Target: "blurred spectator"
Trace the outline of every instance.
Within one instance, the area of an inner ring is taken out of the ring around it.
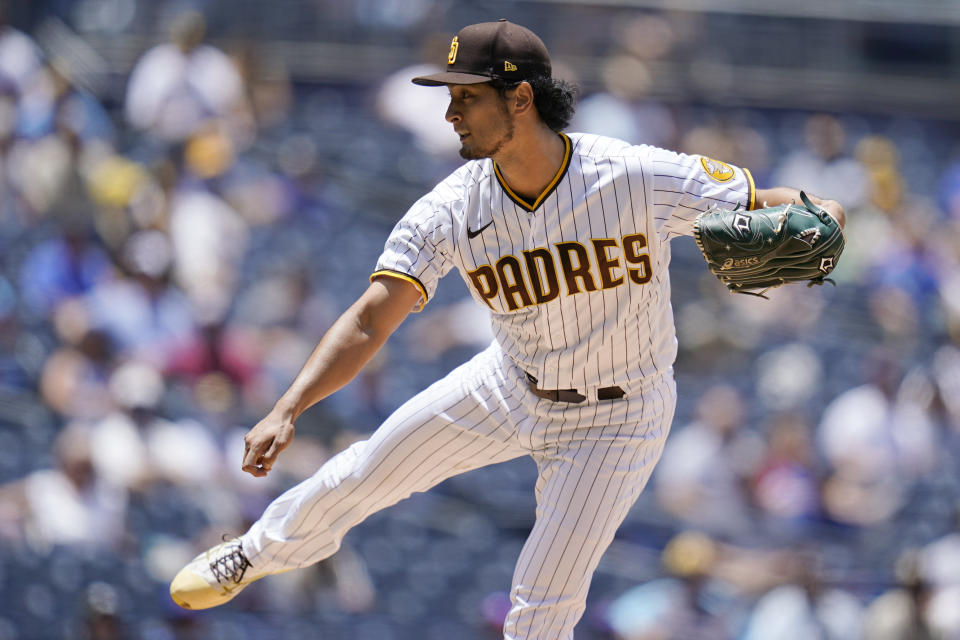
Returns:
[[[764,456],[751,480],[751,493],[754,503],[772,517],[793,522],[806,521],[808,531],[819,514],[819,479],[814,466],[815,453],[811,436],[811,427],[798,412],[777,415],[766,429],[768,442]]]
[[[17,200],[18,195],[13,179],[8,157],[11,148],[15,142],[16,138],[17,104],[18,97],[14,88],[9,84],[0,79],[0,238],[5,238],[18,231],[19,224],[23,216],[20,211],[20,204]]]
[[[923,610],[924,618],[935,637],[954,638],[960,636],[960,610],[955,606],[960,596],[960,525],[957,530],[931,542],[920,550],[917,559],[918,577],[930,590],[924,594],[930,597],[923,602],[926,606]]]
[[[840,120],[830,114],[814,114],[807,119],[804,129],[804,139],[806,147],[794,151],[786,157],[772,176],[772,182],[776,184],[799,185],[813,194],[836,194],[843,199],[845,210],[855,210],[864,203],[868,195],[867,176],[863,166],[848,154],[845,128]]]
[[[16,312],[18,300],[17,291],[7,279],[0,276],[0,388],[25,389],[33,386],[33,381],[26,370],[25,364],[17,353],[17,348],[21,343],[21,335],[24,330],[21,320]]]
[[[794,560],[796,581],[773,588],[758,600],[751,614],[742,640],[857,640],[864,637],[862,633],[863,607],[854,595],[842,588],[825,584],[822,573],[824,568],[818,558],[810,553],[799,553]]]
[[[85,625],[85,640],[121,640],[128,636],[123,622],[120,617],[120,597],[116,586],[103,582],[95,582],[87,587],[84,593]]]
[[[234,143],[244,146],[251,141],[252,123],[242,78],[233,62],[220,50],[203,42],[206,30],[206,21],[200,12],[187,11],[176,17],[170,28],[170,42],[156,46],[145,53],[131,72],[126,94],[125,111],[127,119],[134,128],[147,131],[158,139],[170,143],[182,142],[212,118],[222,122]]]
[[[385,79],[377,93],[377,110],[380,117],[386,122],[404,128],[412,134],[417,145],[426,152],[455,158],[459,148],[459,141],[449,124],[443,119],[449,100],[449,95],[442,91],[418,91],[418,87],[410,82],[410,78],[439,71],[435,65],[422,64],[402,68]]]
[[[947,217],[955,221],[960,221],[960,153],[956,153],[952,162],[944,169],[939,181],[938,200],[941,209]]]
[[[23,206],[25,227],[45,218],[90,217],[90,211],[81,173],[83,166],[83,148],[81,139],[71,136],[64,136],[57,132],[52,132],[35,139],[19,137],[11,145],[7,158],[8,179]]]
[[[902,287],[887,285],[876,285],[868,290],[868,305],[871,327],[879,329],[881,343],[890,347],[901,348],[907,352],[916,348],[916,337],[921,334],[921,312],[910,292]]]
[[[42,55],[34,41],[27,35],[8,24],[6,1],[0,4],[0,82],[8,83],[14,87],[18,93],[24,90],[41,65]]]
[[[674,117],[667,107],[646,97],[653,79],[647,63],[634,57],[620,54],[605,60],[602,75],[605,90],[585,97],[579,103],[571,126],[573,130],[612,136],[637,144],[646,144],[665,147],[672,143],[675,133]]]
[[[858,142],[855,149],[855,155],[864,167],[867,179],[867,198],[860,210],[848,209],[847,224],[845,228],[846,245],[844,249],[843,258],[832,276],[840,283],[863,280],[865,271],[882,260],[886,260],[886,247],[896,242],[899,231],[897,227],[897,210],[904,196],[904,180],[899,169],[899,154],[892,140],[879,136],[868,136]]]
[[[901,383],[902,377],[895,355],[877,352],[873,354],[868,366],[867,383],[843,392],[825,408],[816,436],[822,452],[831,467],[831,474],[824,487],[823,504],[831,517],[843,523],[866,525],[884,521],[892,517],[908,497],[908,490],[916,477],[929,471],[936,462],[937,436],[933,423],[922,404]]]
[[[257,331],[222,323],[204,325],[186,342],[178,345],[169,355],[166,371],[168,375],[187,378],[193,383],[198,409],[226,415],[235,404],[243,385],[256,381],[262,367],[261,336]]]
[[[317,598],[333,602],[343,611],[355,614],[371,611],[376,601],[377,593],[365,561],[349,543],[345,543],[336,554],[304,572],[289,572],[271,581],[270,589],[261,596],[268,602],[271,611],[282,611],[294,614],[312,609]]]
[[[893,226],[891,233],[876,239],[887,243],[874,246],[871,256],[866,259],[868,268],[865,279],[872,284],[877,294],[897,300],[908,298],[904,303],[894,305],[894,310],[899,310],[898,314],[891,317],[888,300],[876,300],[874,312],[881,327],[900,339],[910,339],[918,324],[938,321],[933,305],[939,293],[941,280],[945,274],[944,256],[938,253],[939,243],[929,239],[937,237],[941,223],[938,214],[927,199],[912,195],[904,198],[903,204],[890,216]]]
[[[750,170],[757,184],[762,184],[769,171],[769,154],[767,141],[757,130],[745,124],[721,120],[717,122],[701,122],[692,127],[683,135],[679,148],[683,153],[703,155],[742,166]]]
[[[90,328],[86,314],[80,304],[65,304],[58,308],[55,321],[64,343],[51,353],[44,362],[38,383],[40,395],[46,405],[66,418],[81,418],[94,419],[103,417],[113,409],[113,402],[108,389],[109,374],[114,364],[115,352],[109,336],[103,331]]]
[[[94,225],[103,244],[115,254],[122,256],[126,250],[123,246],[131,235],[139,231],[157,231],[168,232],[170,197],[178,179],[177,170],[170,158],[164,156],[148,167],[120,154],[106,154],[92,163],[85,175],[87,189],[93,204]]]
[[[148,459],[148,453],[144,440],[144,431],[150,422],[164,389],[164,383],[158,372],[150,366],[139,362],[128,361],[118,365],[109,377],[108,387],[114,407],[108,414],[101,419],[90,422],[91,461],[98,476],[114,485],[138,491],[154,479],[154,471]]]
[[[104,144],[112,142],[113,134],[113,125],[107,112],[94,95],[74,85],[72,77],[73,71],[71,62],[61,57],[48,62],[34,74],[34,80],[24,94],[22,99],[18,129],[21,136],[32,139],[55,133],[67,140],[77,139],[84,145],[100,142]]]
[[[903,553],[897,561],[895,569],[898,585],[886,591],[872,601],[866,609],[864,623],[864,637],[870,640],[933,640],[942,636],[936,635],[927,620],[931,593],[931,587],[920,571],[917,551],[912,549]]]
[[[73,223],[64,226],[61,234],[44,240],[29,252],[23,262],[18,283],[23,301],[31,311],[40,316],[48,315],[61,302],[71,297],[84,295],[113,274],[112,264],[107,254],[92,240],[90,231],[85,225]]]
[[[234,63],[237,67],[247,91],[247,98],[258,130],[268,130],[272,127],[282,127],[287,124],[290,118],[289,112],[293,102],[293,90],[289,73],[283,60],[278,56],[270,54],[267,48],[252,43],[242,48],[232,56]]]
[[[719,553],[715,544],[708,536],[695,532],[689,531],[676,535],[665,547],[661,559],[664,567],[670,575],[628,590],[611,604],[607,612],[607,620],[617,640],[665,640],[676,638],[687,640],[714,640],[733,637],[734,608],[715,592],[711,592],[710,577]]]
[[[944,331],[954,345],[960,344],[960,270],[954,264],[951,269],[945,273],[940,292],[941,296],[937,308],[942,310],[943,316]],[[960,256],[960,227],[959,225],[954,239],[957,249],[956,253]]]
[[[856,143],[854,155],[867,172],[868,202],[882,212],[887,213],[894,212],[900,204],[904,191],[904,179],[901,172],[899,154],[893,141],[883,136],[867,136]]]
[[[658,14],[643,14],[612,25],[615,52],[603,61],[601,72],[603,90],[581,98],[570,129],[615,137],[637,144],[647,144],[671,148],[677,131],[673,114],[667,106],[650,98],[650,92],[657,83],[657,62],[669,54],[674,45],[675,34],[669,21]]]
[[[960,351],[955,344],[946,344],[939,348],[933,357],[931,370],[933,382],[936,386],[937,398],[942,402],[946,420],[952,434],[960,435]]]
[[[494,337],[490,325],[489,312],[476,304],[472,298],[468,297],[451,304],[425,310],[423,319],[411,328],[409,338],[413,353],[416,358],[427,362],[436,360],[449,350],[462,347],[475,353],[491,343]]]
[[[685,523],[712,532],[743,534],[750,530],[751,520],[744,485],[758,461],[762,446],[757,436],[744,429],[745,411],[741,394],[729,385],[717,385],[704,392],[698,402],[695,421],[676,430],[670,437],[654,478],[657,501],[663,509],[679,518]]]
[[[223,456],[211,429],[195,419],[186,419],[176,422],[161,418],[153,420],[146,426],[145,439],[152,465],[159,477],[167,481],[185,488],[194,487],[205,487],[208,491],[222,474]],[[220,521],[225,524],[230,521],[225,519]],[[200,495],[194,495],[195,499],[201,499]]]
[[[122,487],[113,485],[96,474],[93,464],[89,430],[78,424],[71,424],[62,430],[53,446],[54,464],[52,468],[37,470],[21,480],[0,488],[0,499],[20,505],[22,510],[22,536],[34,549],[45,550],[56,545],[105,550],[114,548],[122,542],[126,532],[125,519],[128,492]],[[3,511],[8,514],[16,512],[6,507]]]
[[[184,178],[171,196],[169,228],[172,247],[173,273],[175,280],[190,300],[194,308],[194,316],[200,324],[215,324],[224,318],[235,294],[240,264],[247,246],[249,232],[247,222],[220,197],[203,183],[191,178]],[[202,155],[195,160],[200,166],[201,175],[216,176],[225,168],[217,157]]]
[[[766,407],[775,411],[797,410],[806,407],[819,391],[824,375],[824,366],[819,355],[813,348],[802,342],[793,342],[774,347],[759,355],[756,361],[756,394],[759,401]],[[804,311],[810,310],[815,305],[809,305]]]
[[[299,190],[293,181],[278,173],[276,169],[249,157],[240,156],[224,175],[216,180],[217,189],[229,206],[235,210],[250,227],[276,224],[284,217],[292,213],[300,195]]]
[[[113,129],[107,113],[94,96],[72,84],[70,64],[61,58],[35,70],[27,87],[20,92],[16,124],[13,128],[5,120],[13,103],[6,96],[0,99],[0,141],[0,169],[3,173],[2,188],[21,205],[20,218],[28,224],[39,218],[50,217],[65,225],[87,224],[93,213],[85,183],[86,174],[101,158],[111,153]]]
[[[171,286],[168,276],[172,260],[170,242],[160,231],[142,231],[132,236],[124,246],[122,258],[127,275],[101,282],[84,299],[88,321],[91,326],[104,333],[122,356],[141,360],[163,371],[167,370],[173,357],[194,339],[196,330],[193,307],[183,292]]]

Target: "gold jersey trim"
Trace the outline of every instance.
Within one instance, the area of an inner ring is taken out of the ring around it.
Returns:
[[[422,298],[422,303],[416,306],[413,310],[415,313],[421,311],[426,304],[428,299],[428,295],[424,286],[417,278],[398,271],[386,269],[376,271],[369,276],[372,283],[376,278],[383,276],[391,277],[411,283],[420,291]]]
[[[504,179],[495,161],[494,163],[494,169],[497,180],[508,196],[517,204],[529,212],[534,212],[555,189],[568,170],[572,155],[571,152],[571,140],[562,132],[558,134],[564,142],[565,147],[563,160],[557,173],[541,194],[531,203],[524,198],[516,194],[508,185]]]
[[[756,189],[754,180],[749,170],[745,168],[742,168],[745,174],[748,182],[749,192],[749,201],[748,205],[747,210],[753,210],[756,205]]]

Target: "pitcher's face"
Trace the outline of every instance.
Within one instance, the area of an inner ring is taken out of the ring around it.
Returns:
[[[488,84],[449,85],[450,103],[445,117],[453,126],[460,139],[461,144],[460,155],[465,159],[494,158],[514,136],[514,117],[507,107],[507,101],[498,91]]]

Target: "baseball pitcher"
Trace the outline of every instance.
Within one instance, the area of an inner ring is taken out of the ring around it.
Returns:
[[[264,477],[293,438],[297,418],[309,407],[349,383],[407,316],[430,302],[441,278],[455,267],[478,304],[490,309],[495,338],[489,347],[405,403],[370,436],[327,461],[315,475],[280,495],[244,535],[199,554],[172,582],[171,595],[182,608],[200,609],[224,604],[255,579],[319,562],[337,551],[345,534],[369,515],[459,473],[522,456],[532,456],[538,467],[536,520],[516,564],[503,636],[511,640],[569,640],[583,612],[592,573],[658,461],[673,418],[676,396],[672,367],[677,351],[668,272],[671,238],[696,235],[711,268],[732,290],[761,291],[795,279],[822,283],[842,249],[843,208],[837,203],[783,188],[757,190],[748,170],[714,160],[593,135],[563,132],[573,113],[572,87],[553,78],[547,48],[531,30],[504,20],[464,27],[451,41],[445,72],[412,79],[415,84],[446,88],[451,96],[446,118],[459,137],[464,164],[411,207],[389,235],[366,290],[325,335],[274,409],[247,434],[243,470]]]

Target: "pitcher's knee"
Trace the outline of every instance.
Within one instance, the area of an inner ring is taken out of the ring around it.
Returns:
[[[506,640],[525,640],[537,638],[547,638],[563,640],[573,637],[573,629],[585,611],[585,595],[564,590],[554,591],[548,587],[526,587],[522,586],[514,586],[511,596],[512,606],[507,615],[504,625],[504,636]]]

